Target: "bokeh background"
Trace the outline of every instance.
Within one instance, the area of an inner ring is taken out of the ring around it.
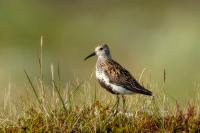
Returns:
[[[93,51],[98,44],[107,43],[110,47],[113,58],[119,62],[138,78],[144,68],[145,70],[142,78],[145,82],[145,87],[149,84],[162,88],[163,86],[163,72],[166,68],[166,82],[164,87],[167,93],[172,96],[181,101],[186,101],[195,96],[199,88],[200,78],[200,10],[200,1],[191,0],[189,1],[174,1],[154,0],[156,1],[142,0],[123,1],[115,0],[100,0],[79,0],[75,1],[69,0],[1,0],[0,5],[0,90],[2,94],[10,82],[14,91],[23,90],[25,82],[27,82],[24,72],[25,68],[32,78],[39,75],[38,57],[40,52],[40,38],[42,34],[44,38],[44,64],[45,78],[48,82],[50,79],[50,64],[60,64],[62,80],[63,84],[77,77],[80,81],[85,81],[89,80],[91,75],[94,70],[96,58],[93,58],[84,63],[83,58]]]

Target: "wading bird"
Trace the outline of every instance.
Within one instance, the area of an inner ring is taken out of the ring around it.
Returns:
[[[91,57],[96,55],[98,57],[96,65],[96,77],[101,86],[111,93],[116,95],[117,99],[115,104],[114,107],[116,106],[116,114],[118,111],[119,101],[120,99],[119,98],[120,94],[122,96],[123,104],[123,109],[125,109],[125,99],[124,95],[129,94],[135,94],[135,93],[147,95],[151,96],[152,94],[152,92],[146,89],[141,85],[139,83],[127,70],[111,58],[111,54],[108,45],[104,44],[102,45],[100,45],[95,48],[95,51],[85,58],[84,60],[86,60]]]

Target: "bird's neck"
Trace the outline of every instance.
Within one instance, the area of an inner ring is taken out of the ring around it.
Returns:
[[[96,64],[96,68],[98,69],[102,69],[101,68],[100,66],[103,64],[106,64],[104,63],[108,61],[106,60],[112,60],[112,58],[107,56],[98,56],[98,58]],[[99,68],[99,67],[100,67],[100,68]]]
[[[104,56],[99,56],[97,61],[98,63],[102,63],[107,60],[110,60],[111,58],[112,57]]]
[[[105,54],[107,55],[103,54],[98,56],[98,60],[103,60],[112,59],[110,54]]]

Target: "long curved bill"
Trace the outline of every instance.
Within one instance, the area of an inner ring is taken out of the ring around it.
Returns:
[[[92,53],[85,58],[83,59],[86,60],[91,57],[96,55],[96,53],[94,52]]]

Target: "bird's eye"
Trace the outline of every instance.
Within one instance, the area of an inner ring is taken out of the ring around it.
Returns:
[[[103,50],[103,48],[100,48],[100,50]]]

